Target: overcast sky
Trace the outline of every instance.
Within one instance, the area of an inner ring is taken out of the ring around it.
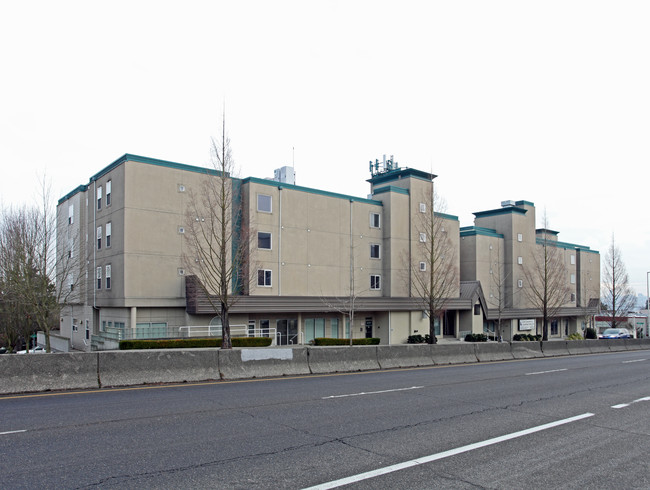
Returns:
[[[5,206],[34,202],[39,181],[45,175],[58,199],[125,153],[201,166],[209,164],[210,138],[218,135],[225,102],[226,124],[240,176],[269,177],[277,167],[294,164],[299,185],[359,196],[368,195],[368,161],[392,155],[400,165],[436,173],[438,190],[447,203],[447,213],[458,216],[462,227],[473,225],[473,212],[497,208],[503,200],[531,200],[537,207],[538,227],[545,210],[550,228],[560,232],[559,239],[597,249],[603,258],[614,234],[636,291],[645,293],[650,261],[650,213],[647,194],[650,172],[650,1],[585,1],[306,1],[31,1],[7,0],[0,5],[0,160],[0,203]]]

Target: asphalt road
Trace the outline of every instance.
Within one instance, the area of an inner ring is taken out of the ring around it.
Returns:
[[[0,397],[0,487],[5,488],[213,488],[265,489],[334,488],[376,489],[563,488],[650,488],[650,350],[597,355],[349,374],[39,394]]]

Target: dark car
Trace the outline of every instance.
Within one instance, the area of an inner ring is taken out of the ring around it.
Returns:
[[[600,339],[613,339],[632,338],[632,336],[628,330],[624,328],[608,328],[602,332],[599,336]]]

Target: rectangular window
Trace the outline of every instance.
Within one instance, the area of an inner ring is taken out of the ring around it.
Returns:
[[[480,304],[476,304],[475,306],[474,304],[474,315],[477,316],[481,314],[481,308]]]
[[[426,234],[424,233],[420,233],[419,236],[419,240],[421,243],[425,243],[427,241],[426,238]]]
[[[370,278],[370,289],[373,290],[380,290],[381,288],[381,276],[379,275],[371,275]]]
[[[419,203],[419,207],[420,213],[426,213],[426,204],[424,203]]]
[[[376,259],[380,259],[380,245],[378,244],[370,244],[370,257]]]
[[[373,228],[380,228],[381,221],[380,218],[380,214],[378,213],[370,213],[370,227]]]
[[[97,289],[101,289],[102,285],[102,269],[101,267],[97,267],[96,272],[97,285]]]
[[[517,238],[518,242],[522,242],[523,240],[523,236],[520,232],[517,236]]]
[[[575,255],[571,255],[570,258],[570,263],[571,265],[575,265],[576,263],[576,257]]]
[[[571,284],[575,284],[576,282],[576,275],[572,273],[570,276],[570,280]]]
[[[272,285],[272,271],[270,270],[265,270],[261,269],[259,270],[258,271],[258,286],[267,287],[271,287]]]
[[[419,264],[419,270],[423,272],[427,270],[426,263],[426,262],[421,261]]]
[[[558,326],[558,321],[556,320],[552,320],[551,323],[551,335],[558,335],[559,331]]]
[[[272,212],[272,200],[271,196],[262,194],[257,194],[257,210],[261,212],[270,213]]]
[[[98,250],[101,249],[102,232],[102,228],[103,227],[99,226],[97,228],[97,248]]]
[[[99,210],[101,209],[102,193],[102,186],[99,186],[97,189],[97,209]]]
[[[518,280],[518,287],[521,288],[523,287],[523,280]]]
[[[74,222],[74,205],[69,205],[68,212],[68,224],[73,224]]]
[[[523,265],[523,257],[519,256],[517,259],[517,261],[519,265]]]
[[[110,206],[111,204],[111,196],[112,182],[110,179],[106,184],[106,206]]]
[[[112,226],[111,222],[110,222],[106,224],[106,248],[111,247],[111,242]]]
[[[111,289],[111,265],[106,265],[105,272],[106,278],[106,289]]]
[[[338,338],[339,336],[339,320],[338,318],[334,318],[330,320],[331,331],[330,334],[331,338]]]
[[[271,242],[272,237],[271,233],[267,232],[258,232],[258,248],[261,249],[267,249],[269,250],[273,247],[271,246],[272,240]]]

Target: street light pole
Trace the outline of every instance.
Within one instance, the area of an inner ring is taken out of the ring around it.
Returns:
[[[647,311],[646,318],[646,337],[650,337],[650,328],[649,324],[650,316],[650,272],[649,270],[646,274],[647,285],[646,306],[646,313]]]

